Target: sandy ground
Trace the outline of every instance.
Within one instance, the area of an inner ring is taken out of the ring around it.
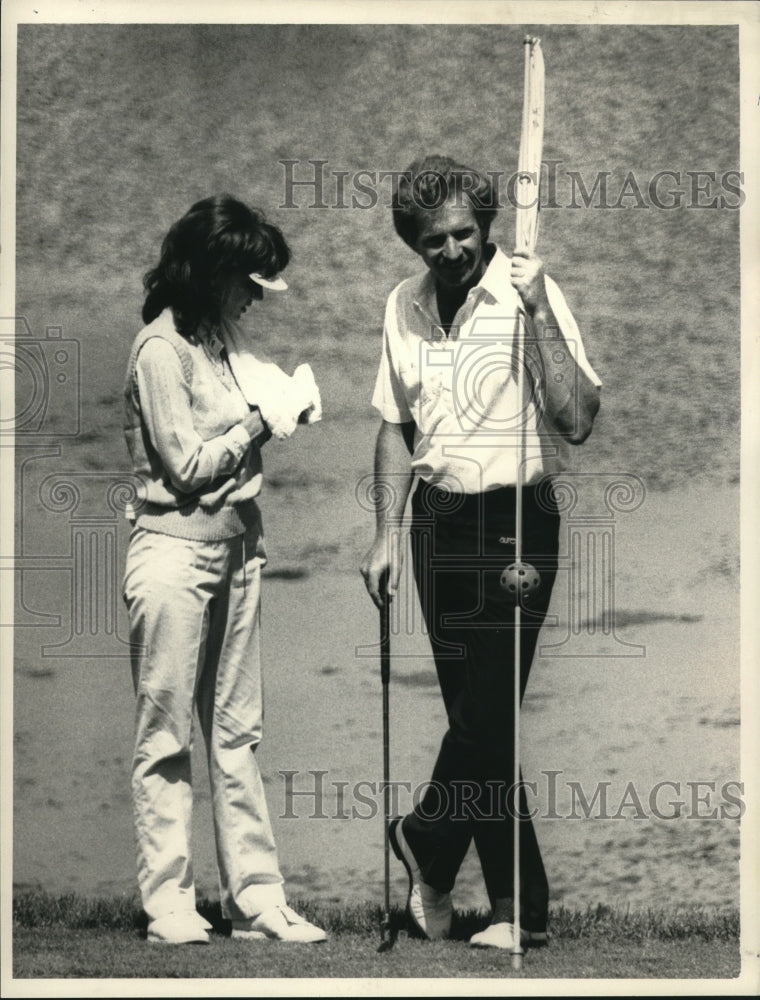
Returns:
[[[119,26],[23,25],[19,35],[16,314],[27,319],[33,344],[57,329],[82,363],[54,394],[43,432],[18,437],[17,515],[22,570],[16,577],[14,876],[18,884],[102,894],[134,891],[134,851],[129,791],[133,698],[123,644],[81,621],[88,659],[53,649],[120,578],[126,535],[122,524],[112,562],[96,559],[82,579],[72,571],[74,535],[105,537],[110,529],[103,491],[126,466],[119,399],[129,346],[139,326],[140,280],[169,224],[200,196],[225,189],[265,207],[291,241],[290,293],[266,300],[253,318],[264,350],[289,370],[305,359],[314,365],[325,404],[325,423],[266,455],[267,484],[262,500],[270,559],[263,599],[267,716],[260,758],[290,892],[324,898],[382,898],[382,823],[367,785],[381,778],[381,694],[376,657],[356,654],[376,641],[377,619],[356,570],[373,529],[355,494],[369,470],[377,418],[369,410],[385,296],[418,265],[394,237],[385,204],[355,211],[283,209],[283,161],[325,157],[331,170],[401,169],[423,151],[439,150],[486,169],[513,170],[519,126],[523,26]],[[581,172],[587,188],[603,169],[616,193],[631,170],[643,185],[663,169],[680,171],[688,204],[689,170],[734,171],[739,166],[739,49],[733,25],[641,27],[602,24],[541,26],[549,82],[544,157],[559,164],[558,210],[542,211],[539,249],[581,323],[587,354],[605,382],[603,406],[592,437],[577,456],[581,470],[632,469],[647,484],[647,497],[597,521],[606,477],[583,479],[583,502],[568,516],[588,539],[614,534],[615,633],[583,624],[599,619],[601,579],[568,642],[543,652],[531,677],[524,712],[525,774],[539,789],[539,829],[556,903],[738,902],[738,825],[735,806],[721,821],[722,784],[739,779],[738,486],[739,410],[739,212],[646,209],[571,210],[569,171]],[[445,723],[424,639],[404,615],[393,644],[392,778],[415,787],[428,776]],[[199,889],[216,893],[208,796],[197,747],[196,868]],[[569,781],[591,794],[607,780],[609,819],[571,819]],[[631,781],[647,812],[649,793],[663,780],[659,806],[685,801],[681,819],[636,818],[635,807],[619,808]],[[544,646],[559,645],[571,626],[568,572],[560,575]],[[283,770],[304,790],[324,770],[326,816],[310,819],[311,800],[297,797],[287,819]],[[457,888],[457,903],[484,903],[477,862],[469,857]],[[691,802],[694,781],[714,783],[711,803]],[[67,509],[70,487],[53,488],[57,477],[84,491],[81,506]],[[503,216],[493,231],[499,242],[512,241],[513,220]],[[547,795],[547,771],[559,772],[556,802]],[[114,600],[119,636],[127,635],[123,608]],[[32,387],[17,374],[17,398],[25,401]],[[403,899],[403,875],[394,869],[394,893]]]
[[[574,635],[570,629],[569,573],[560,573],[540,655],[531,677],[523,714],[524,777],[535,782],[538,830],[556,903],[737,905],[739,848],[738,795],[739,761],[738,488],[695,486],[646,495],[638,509],[614,515],[615,631],[590,633],[588,614]],[[381,691],[376,653],[377,618],[356,570],[373,525],[354,497],[357,469],[369,460],[374,426],[368,422],[351,429],[321,427],[321,454],[331,451],[335,460],[327,486],[301,490],[286,486],[284,468],[297,468],[313,443],[305,435],[280,463],[280,480],[262,500],[270,554],[263,604],[266,709],[265,738],[259,752],[282,864],[291,895],[346,901],[382,898]],[[127,658],[75,659],[41,655],[41,646],[59,640],[61,629],[19,628],[16,637],[15,722],[14,882],[100,896],[134,891],[134,852],[129,788],[133,701]],[[418,628],[414,599],[401,592],[391,687],[391,778],[415,789],[428,778],[445,722],[425,637]],[[202,750],[196,746],[195,862],[198,890],[217,894],[209,799]],[[469,854],[454,893],[457,905],[487,905],[476,858]],[[53,572],[27,587],[26,601],[49,609],[70,599]],[[596,803],[587,819],[572,799],[571,782],[577,782],[589,801],[598,783],[606,781],[607,813]],[[394,862],[394,898],[403,900],[405,879]],[[409,808],[410,792],[401,788],[398,808]],[[553,794],[548,771],[557,772]]]

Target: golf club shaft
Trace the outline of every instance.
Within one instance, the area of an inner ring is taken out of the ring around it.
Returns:
[[[390,670],[390,601],[386,595],[380,614],[380,639],[383,725],[383,777],[384,799],[384,909],[382,925],[382,937],[385,942],[390,932],[390,862],[389,839],[390,809],[390,763],[389,740],[389,692]]]

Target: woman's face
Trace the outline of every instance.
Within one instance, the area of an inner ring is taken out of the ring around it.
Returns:
[[[254,300],[260,300],[264,297],[262,287],[250,279],[247,274],[237,272],[232,274],[223,276],[220,281],[221,318],[227,320],[238,320]]]

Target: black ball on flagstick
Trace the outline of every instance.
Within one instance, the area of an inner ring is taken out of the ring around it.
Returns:
[[[531,564],[520,561],[510,565],[503,570],[500,579],[500,585],[504,591],[508,601],[511,605],[524,604],[529,604],[539,591],[541,584],[541,578],[539,573]]]

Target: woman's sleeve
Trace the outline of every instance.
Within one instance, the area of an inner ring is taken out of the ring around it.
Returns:
[[[233,474],[251,443],[251,436],[241,424],[234,425],[221,435],[204,441],[195,429],[191,410],[191,389],[184,375],[180,358],[170,343],[157,337],[147,341],[140,351],[136,365],[136,375],[143,420],[152,444],[159,456],[169,480],[176,489],[184,493],[191,493],[203,488],[221,476]]]

